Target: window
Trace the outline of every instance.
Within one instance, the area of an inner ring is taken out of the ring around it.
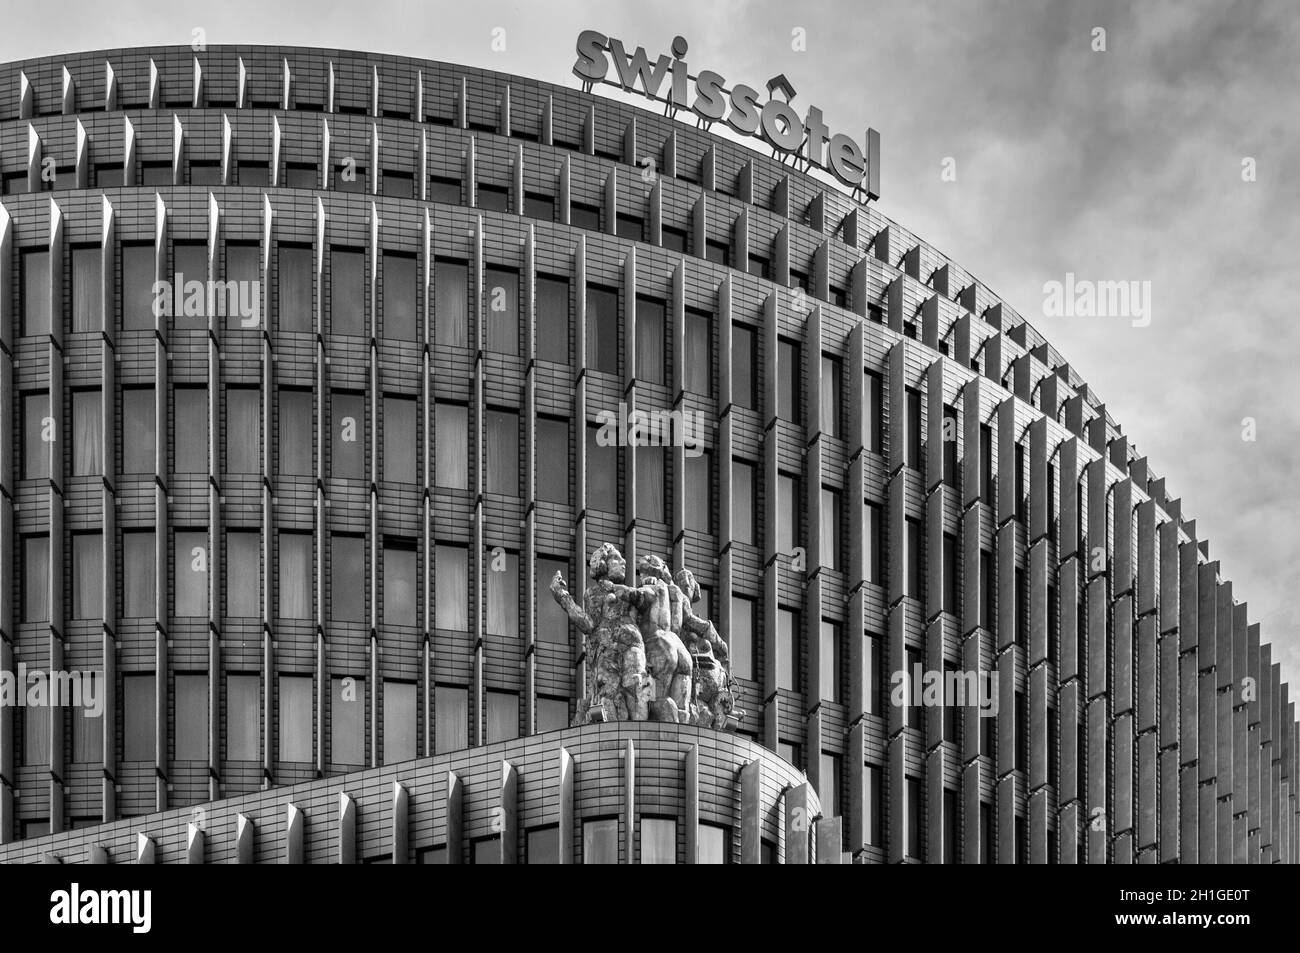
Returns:
[[[548,825],[543,827],[535,828],[527,830],[526,853],[525,860],[527,864],[559,864],[559,825]]]
[[[943,740],[955,744],[959,741],[958,732],[959,721],[958,717],[959,709],[955,697],[949,698],[945,694],[945,698],[943,714]],[[958,667],[953,663],[945,661],[943,665],[944,679],[944,686],[961,684],[957,681],[959,674]]]
[[[687,453],[685,457],[685,528],[705,533],[712,532],[711,518],[712,514],[712,454],[706,450],[695,454]]]
[[[960,474],[958,468],[958,443],[959,427],[957,411],[954,407],[944,405],[942,435],[943,441],[944,479],[951,486],[955,487],[959,486]]]
[[[730,862],[730,828],[705,822],[701,822],[698,827],[696,845],[697,851],[696,864],[725,864]]]
[[[155,681],[153,673],[132,673],[123,676],[123,696],[124,700],[123,715],[124,761],[132,762],[155,760]]]
[[[340,248],[330,248],[330,333],[337,335],[363,335],[365,331],[365,261],[363,251]]]
[[[441,346],[468,347],[468,266],[463,262],[438,259],[435,265],[435,342]]]
[[[865,769],[866,831],[868,846],[883,847],[881,824],[883,807],[883,793],[880,766],[867,763]]]
[[[995,862],[996,856],[996,850],[994,842],[994,822],[992,809],[989,803],[981,801],[979,808],[981,833],[980,844],[980,856],[979,863],[984,864],[990,864]]]
[[[313,395],[311,390],[281,387],[279,391],[279,422],[278,437],[275,442],[278,449],[278,475],[283,476],[309,476],[313,475],[312,462],[312,435],[314,430],[313,411]]]
[[[779,338],[778,345],[778,384],[777,417],[798,424],[801,420],[800,368],[801,360],[799,343]]]
[[[618,289],[589,285],[586,291],[586,333],[587,365],[592,370],[612,374],[618,374],[619,324]]]
[[[991,505],[994,501],[993,496],[993,462],[992,455],[993,451],[992,428],[987,424],[980,424],[980,431],[981,495],[982,500],[986,503]]]
[[[688,234],[684,229],[663,225],[661,229],[661,248],[686,255],[688,247]]]
[[[920,650],[912,646],[904,646],[904,676],[901,687],[903,689],[902,720],[904,728],[924,729],[921,707],[923,699],[924,675],[923,655]]]
[[[252,474],[260,472],[261,414],[260,390],[255,387],[244,387],[228,386],[226,391],[227,419],[225,430],[226,446],[226,471],[231,474]]]
[[[319,172],[315,164],[296,162],[288,162],[286,167],[283,185],[287,188],[315,190],[319,183]],[[296,107],[300,110],[305,108],[306,104],[298,103]]]
[[[331,539],[331,584],[329,588],[332,620],[336,622],[365,622],[366,569],[364,537],[340,534],[332,534]]]
[[[366,181],[366,169],[350,158],[343,164],[335,166],[334,189],[344,192],[363,193],[367,192]],[[362,108],[358,107],[354,109],[343,107],[339,112],[364,112]]]
[[[481,209],[506,214],[510,213],[509,200],[510,193],[508,187],[480,183],[477,187],[477,207]]]
[[[799,691],[801,686],[801,672],[799,618],[798,612],[780,607],[777,611],[777,643],[776,680],[777,688],[793,691]]]
[[[739,543],[754,544],[756,519],[754,485],[755,469],[753,464],[734,457],[732,464],[731,499],[732,506],[731,519],[732,540]]]
[[[381,620],[384,625],[396,625],[413,626],[417,625],[417,554],[415,541],[390,538],[385,538],[382,555],[382,603]]]
[[[204,674],[183,674],[177,673],[174,680],[175,702],[175,760],[180,761],[206,761],[208,757],[208,676]]]
[[[617,447],[613,445],[602,445],[602,440],[598,437],[600,427],[588,425],[587,430],[587,461],[586,486],[587,506],[595,510],[613,513],[618,513],[617,491],[618,463]]]
[[[770,260],[762,256],[750,254],[748,264],[748,273],[764,280],[771,280]]]
[[[103,617],[103,538],[101,533],[74,533],[72,540],[72,583],[73,589],[72,618],[76,620],[99,619]]]
[[[519,439],[519,417],[517,412],[490,409],[485,412],[487,492],[515,497],[520,496],[520,474],[518,449]]]
[[[866,545],[865,560],[866,581],[873,584],[882,584],[883,553],[883,529],[881,508],[878,504],[867,501],[864,508]]]
[[[221,163],[214,161],[205,161],[195,160],[190,163],[190,184],[197,186],[223,185],[221,173]]]
[[[640,863],[645,864],[676,864],[676,823],[674,819],[664,818],[642,817],[640,824]]]
[[[382,256],[382,278],[383,336],[392,340],[415,341],[417,337],[417,261],[414,255],[391,252],[384,252]]]
[[[174,535],[174,588],[175,596],[174,615],[178,617],[198,617],[207,615],[208,609],[207,532],[202,530],[177,530]]]
[[[778,739],[777,746],[777,752],[780,757],[791,765],[796,767],[800,767],[802,763],[800,745]]]
[[[103,714],[92,716],[93,705],[82,705],[75,709],[73,717],[73,762],[81,764],[103,762]],[[102,699],[106,702],[106,682],[102,672],[83,672],[83,698]]]
[[[310,762],[313,758],[312,718],[313,714],[312,697],[312,677],[299,675],[279,675],[278,680],[279,712],[279,760],[283,762]]]
[[[905,855],[911,858],[922,859],[921,836],[922,820],[921,816],[922,808],[921,783],[918,779],[909,777],[905,779],[906,790],[907,832],[906,836]]]
[[[683,371],[684,389],[688,392],[711,397],[713,393],[712,350],[712,315],[687,307],[685,314],[684,366]]]
[[[519,693],[504,691],[488,690],[486,694],[487,698],[487,743],[510,740],[519,737]]]
[[[943,862],[948,863],[958,862],[958,803],[957,792],[946,788],[943,791],[943,808],[944,816],[943,839]]]
[[[206,291],[209,274],[208,250],[206,244],[201,242],[178,242],[173,245],[173,269],[171,294],[175,296],[179,291],[181,299],[171,316],[173,327],[177,329],[202,330],[208,328],[208,298]]]
[[[459,179],[447,177],[433,176],[430,181],[428,193],[430,203],[436,203],[454,205],[461,205],[461,183]]]
[[[239,185],[253,187],[260,187],[264,188],[270,186],[270,171],[267,163],[254,161],[240,161],[235,169]]]
[[[279,618],[283,620],[307,620],[312,618],[313,601],[312,596],[313,580],[313,542],[311,532],[297,532],[281,531],[279,535]]]
[[[22,290],[22,335],[29,336],[49,334],[51,330],[51,281],[48,251],[34,250],[24,250],[21,254]]]
[[[525,194],[524,213],[526,217],[538,219],[545,221],[555,221],[555,202],[553,197],[530,192]]]
[[[1027,700],[1024,692],[1016,691],[1014,695],[1014,706],[1015,754],[1014,769],[1023,772],[1028,771],[1028,721]]]
[[[122,328],[126,330],[155,328],[153,287],[156,275],[155,247],[151,244],[123,244],[122,249]]]
[[[823,751],[820,756],[821,789],[818,793],[823,809],[823,817],[832,818],[839,816],[838,805],[842,779],[841,756]]]
[[[1027,649],[1028,645],[1029,626],[1028,619],[1028,603],[1024,569],[1018,567],[1014,569],[1015,629],[1015,642],[1023,649]]]
[[[536,347],[538,359],[558,363],[568,363],[570,359],[569,348],[569,279],[561,277],[538,275],[536,281]]]
[[[921,573],[922,553],[922,543],[921,522],[908,516],[905,520],[906,535],[905,539],[906,551],[906,589],[904,594],[919,600],[922,596],[922,577]]]
[[[639,446],[636,451],[637,497],[637,519],[663,522],[667,521],[665,498],[666,494],[665,479],[665,463],[663,446]]]
[[[820,415],[820,428],[826,436],[839,437],[841,376],[839,359],[830,355],[822,354],[821,366],[820,396],[821,400]]]
[[[465,489],[468,485],[468,408],[463,405],[438,402],[435,406],[435,482],[438,487]]]
[[[100,475],[103,470],[103,420],[101,402],[101,392],[97,390],[80,390],[72,392],[73,429],[73,476]]]
[[[617,864],[619,848],[618,841],[618,819],[614,817],[587,820],[583,821],[583,864]]]
[[[383,764],[392,764],[417,758],[416,683],[388,680],[383,681]]]
[[[486,325],[487,351],[516,356],[519,352],[519,315],[520,309],[519,274],[516,270],[499,267],[489,267],[484,270],[483,304]]]
[[[260,563],[261,559],[260,532],[256,530],[232,530],[226,534],[227,556],[225,567],[227,575],[226,596],[226,614],[231,617],[242,617],[251,618],[260,616]]]
[[[539,696],[537,702],[537,729],[538,733],[562,729],[570,726],[569,709],[568,699],[543,696]]]
[[[123,445],[122,474],[152,474],[155,470],[156,443],[155,438],[155,391],[153,387],[133,387],[124,387],[122,394],[123,408],[123,422],[122,433]]]
[[[437,685],[435,689],[435,752],[441,753],[463,749],[468,746],[468,690],[462,686]]]
[[[436,547],[435,558],[436,581],[435,611],[437,628],[458,631],[468,631],[468,553],[464,546],[440,544]]]
[[[871,633],[865,635],[866,644],[864,653],[867,666],[867,670],[864,677],[865,684],[867,712],[871,714],[880,714],[881,660],[881,638]]]
[[[155,536],[151,530],[125,530],[123,534],[123,617],[128,618],[153,617],[156,586],[155,557]],[[25,595],[30,587],[24,587]]]
[[[207,387],[201,386],[177,386],[174,391],[175,412],[173,422],[174,472],[178,474],[208,473],[208,420]]]
[[[383,170],[382,174],[381,183],[383,194],[387,196],[410,199],[414,198],[414,185],[412,173],[387,170]]]
[[[577,202],[571,202],[570,213],[570,223],[572,227],[594,231],[600,231],[601,223],[601,213],[598,207]]]
[[[706,260],[725,266],[728,264],[730,248],[728,244],[710,239],[706,240],[705,256]]]
[[[1015,465],[1014,483],[1016,518],[1022,522],[1026,520],[1027,504],[1027,498],[1025,486],[1025,447],[1017,442],[1015,446]]]
[[[756,333],[754,328],[733,323],[732,330],[731,370],[732,378],[732,400],[740,406],[754,410],[758,410],[757,380],[756,369],[757,349]]]
[[[567,615],[550,595],[548,588],[551,580],[557,571],[562,573],[568,582],[570,574],[569,564],[567,560],[544,556],[538,556],[536,562],[537,578],[531,591],[535,593],[537,600],[537,637],[539,641],[557,644],[569,644],[569,621]]]
[[[47,478],[49,474],[51,447],[56,435],[55,423],[50,415],[48,393],[23,394],[23,475],[24,479]]]
[[[944,533],[943,538],[942,569],[943,577],[943,611],[953,614],[958,614],[958,543],[956,535]]]
[[[277,323],[279,331],[304,332],[311,331],[314,325],[313,300],[313,255],[310,247],[298,245],[279,245],[277,249]]]
[[[823,619],[820,625],[820,699],[838,701],[841,696],[840,657],[840,625]]]
[[[226,759],[232,761],[257,761],[260,757],[261,715],[260,676],[253,674],[229,674],[227,678],[227,714]]]
[[[365,397],[336,389],[329,397],[334,415],[330,428],[330,438],[333,443],[330,450],[330,476],[352,480],[360,480],[365,477]]]
[[[881,376],[871,371],[865,371],[866,378],[865,391],[865,406],[863,411],[867,428],[867,450],[876,453],[882,453],[882,428],[881,424],[883,412],[882,381]]]
[[[914,469],[921,469],[922,427],[921,398],[920,392],[908,387],[905,391],[907,432],[906,439],[906,454],[905,465]]]
[[[841,497],[839,491],[828,487],[822,487],[820,499],[820,562],[823,567],[835,570],[840,569],[839,556],[840,549],[839,540],[839,532],[841,517]]]
[[[485,556],[487,611],[486,625],[488,634],[513,641],[517,639],[520,610],[519,559],[518,554],[490,548]]]
[[[618,214],[615,225],[618,237],[632,241],[638,241],[642,239],[644,224],[642,218],[627,214]]]
[[[754,625],[755,601],[747,597],[733,596],[731,603],[731,621],[728,646],[728,652],[732,673],[736,678],[755,679],[755,673],[753,665],[754,653]]]
[[[779,473],[777,484],[777,552],[790,556],[800,544],[801,539],[799,478],[785,473]]]
[[[666,305],[663,301],[643,296],[636,297],[636,346],[636,376],[639,381],[656,384],[665,384],[666,322]]]
[[[102,249],[98,246],[85,247],[74,247],[71,252],[72,306],[72,329],[73,333],[100,331],[103,326],[103,290]]]
[[[334,676],[331,680],[331,760],[333,764],[361,766],[365,763],[364,747],[365,741],[365,680],[348,676]]]
[[[994,575],[992,565],[992,553],[986,550],[980,550],[980,603],[979,622],[980,626],[986,629],[991,629],[994,616]]]
[[[413,484],[417,482],[416,461],[417,434],[416,419],[417,404],[414,398],[385,395],[383,399],[382,433],[383,437],[383,453],[382,468],[383,478],[385,482]]]

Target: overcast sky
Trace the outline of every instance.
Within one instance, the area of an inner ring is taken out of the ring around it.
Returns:
[[[465,63],[573,86],[574,39],[591,27],[658,56],[678,32],[689,39],[691,72],[706,68],[757,87],[783,71],[797,90],[796,106],[821,105],[831,129],[882,131],[882,210],[969,270],[1042,332],[1091,385],[1197,527],[1284,664],[1284,679],[1300,685],[1300,558],[1295,481],[1300,458],[1300,412],[1293,363],[1300,350],[1292,293],[1300,273],[1300,139],[1294,130],[1300,88],[1300,11],[1294,2],[1015,2],[1011,0],[800,3],[654,0],[646,3],[344,2],[97,3],[63,0],[56,19],[37,4],[11,5],[0,41],[0,61],[123,45],[188,44],[199,27],[209,43],[267,43],[350,48]],[[1067,271],[1081,279],[1151,282],[1151,322],[1144,328],[1124,318],[1044,317],[1044,282],[1064,281]],[[794,29],[806,30],[806,52],[791,49]],[[1242,181],[1245,158],[1255,159],[1255,182]],[[1245,417],[1255,420],[1256,441],[1242,440]],[[492,50],[493,29],[504,28],[505,51]],[[1094,29],[1105,29],[1105,52],[1094,52]],[[946,157],[955,161],[955,182],[941,177]]]

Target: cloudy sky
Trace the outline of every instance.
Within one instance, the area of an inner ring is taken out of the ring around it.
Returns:
[[[1300,99],[1300,17],[1293,0],[1270,2],[955,2],[744,2],[740,0],[546,3],[316,2],[125,3],[116,5],[64,0],[56,23],[34,3],[13,6],[0,39],[0,60],[120,46],[190,43],[197,27],[210,43],[270,43],[353,48],[478,65],[571,85],[574,39],[591,27],[659,55],[679,32],[690,41],[689,63],[759,87],[777,71],[790,77],[801,105],[820,104],[832,129],[879,128],[883,142],[882,210],[962,264],[1041,330],[1091,385],[1192,518],[1268,641],[1280,647],[1286,679],[1300,685],[1300,556],[1295,483],[1300,461],[1300,393],[1291,364],[1300,353],[1300,331],[1290,325],[1287,282],[1300,276],[1300,138],[1295,131],[1295,108]],[[1070,272],[1080,279],[1151,282],[1151,322],[1142,328],[1123,318],[1044,317],[1044,284]],[[791,49],[794,29],[806,31],[806,50]],[[504,28],[505,51],[492,50],[494,29]],[[1254,419],[1256,440],[1242,440],[1246,417]],[[1245,159],[1254,159],[1254,182],[1242,177]],[[1097,27],[1104,30],[1105,52],[1095,51]],[[956,180],[941,176],[947,158]]]

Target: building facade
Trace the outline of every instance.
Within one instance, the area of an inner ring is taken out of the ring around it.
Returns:
[[[678,858],[802,859],[788,835],[821,816],[855,862],[1281,862],[1297,859],[1295,709],[1271,652],[1180,505],[1081,377],[1041,335],[954,261],[823,179],[691,124],[591,93],[459,66],[330,50],[215,46],[104,51],[0,66],[0,671],[80,672],[104,708],[0,705],[0,860],[130,854],[187,857],[203,811],[208,858],[416,859],[441,844],[468,861],[511,783],[550,791],[532,815],[520,810],[500,859],[526,859],[532,826],[567,825],[566,857],[583,857],[585,822],[615,815],[620,860],[644,859],[644,813],[583,800],[584,768],[633,743],[673,752],[648,763],[685,791],[688,762],[721,781],[656,805]],[[556,570],[580,588],[587,554],[604,541],[694,570],[741,684],[741,737],[660,724],[568,728],[585,681],[584,647],[546,591]],[[896,673],[931,673],[990,687],[985,706],[895,693]],[[465,779],[468,813],[457,842],[448,770]],[[401,798],[441,805],[400,832]],[[698,853],[702,823],[726,828],[726,847]],[[563,758],[574,759],[574,800],[564,801]],[[639,414],[677,428],[632,432]],[[265,827],[280,840],[240,842]]]

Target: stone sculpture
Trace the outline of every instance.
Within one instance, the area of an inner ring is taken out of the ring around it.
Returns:
[[[573,624],[584,634],[588,668],[586,695],[580,699],[574,725],[616,720],[652,720],[704,725],[720,729],[734,729],[745,713],[738,710],[725,642],[711,622],[696,615],[691,606],[700,599],[700,589],[690,570],[680,567],[674,575],[659,556],[645,555],[637,562],[638,584],[626,585],[627,564],[617,547],[607,542],[596,549],[588,562],[592,584],[584,591],[582,606],[570,594],[562,574],[557,572],[550,582],[551,593]]]

